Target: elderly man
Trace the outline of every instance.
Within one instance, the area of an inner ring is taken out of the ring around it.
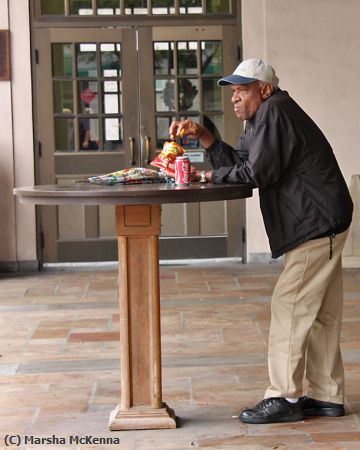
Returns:
[[[231,75],[218,80],[220,86],[231,86],[235,115],[246,122],[245,132],[235,149],[214,137],[205,127],[190,120],[172,122],[169,132],[172,139],[183,132],[200,140],[214,169],[206,173],[207,181],[215,183],[248,183],[259,190],[261,210],[273,257],[284,255],[284,268],[272,295],[268,358],[270,384],[262,401],[253,407],[242,410],[240,420],[247,423],[266,423],[300,421],[309,416],[344,416],[344,374],[340,350],[340,339],[343,299],[341,254],[352,218],[352,201],[331,147],[319,128],[289,95],[278,87],[278,80],[272,67],[261,60],[250,59],[242,62]],[[193,181],[199,180],[200,173],[194,169],[192,176]],[[304,376],[307,382],[307,391],[303,392]]]

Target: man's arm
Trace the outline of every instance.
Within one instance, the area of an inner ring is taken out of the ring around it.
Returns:
[[[182,136],[186,135],[194,139],[199,139],[201,146],[206,149],[212,145],[216,139],[214,135],[205,127],[188,119],[183,121],[173,121],[170,126],[169,131],[170,139],[175,140],[177,136]]]
[[[170,138],[174,139],[178,136],[182,136],[186,135],[194,139],[199,139],[201,145],[206,151],[206,155],[214,169],[219,169],[224,176],[236,163],[240,163],[241,159],[233,148],[227,144],[219,140],[204,126],[188,119],[184,121],[173,121],[169,130]],[[193,169],[191,173],[191,177],[192,181],[199,181],[201,178],[201,171]],[[214,171],[206,171],[206,182],[214,182]],[[219,177],[218,173],[217,180]]]

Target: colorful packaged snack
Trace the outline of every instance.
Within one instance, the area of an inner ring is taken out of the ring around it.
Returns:
[[[150,164],[154,166],[169,172],[175,175],[175,170],[174,166],[175,160],[178,156],[182,156],[186,151],[178,144],[174,141],[168,141],[164,143],[162,151],[156,157]]]
[[[158,183],[162,183],[166,181],[166,178],[164,174],[155,170],[147,168],[138,168],[132,168],[124,169],[103,175],[90,177],[89,178],[90,183],[97,184],[105,185],[124,184],[139,184]]]

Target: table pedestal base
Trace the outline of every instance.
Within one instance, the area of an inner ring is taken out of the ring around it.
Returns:
[[[123,430],[146,429],[163,429],[176,428],[176,420],[174,411],[165,404],[167,403],[163,403],[161,408],[137,407],[133,407],[128,410],[121,409],[119,404],[110,414],[109,427],[110,431]]]
[[[119,205],[116,209],[116,217],[119,251],[119,280],[120,326],[121,394],[120,405],[111,413],[109,426],[110,430],[170,428],[176,428],[175,414],[162,400],[160,320],[160,295],[158,242],[160,231],[160,205]]]

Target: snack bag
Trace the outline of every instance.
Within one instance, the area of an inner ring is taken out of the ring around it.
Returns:
[[[164,143],[162,151],[159,154],[150,164],[161,169],[163,169],[173,174],[175,173],[174,165],[176,157],[181,156],[186,152],[180,145],[173,141],[168,141]]]
[[[103,175],[90,177],[89,178],[90,183],[97,184],[107,185],[122,184],[140,184],[157,183],[161,183],[166,181],[164,174],[154,170],[146,168],[132,168],[124,169]]]

